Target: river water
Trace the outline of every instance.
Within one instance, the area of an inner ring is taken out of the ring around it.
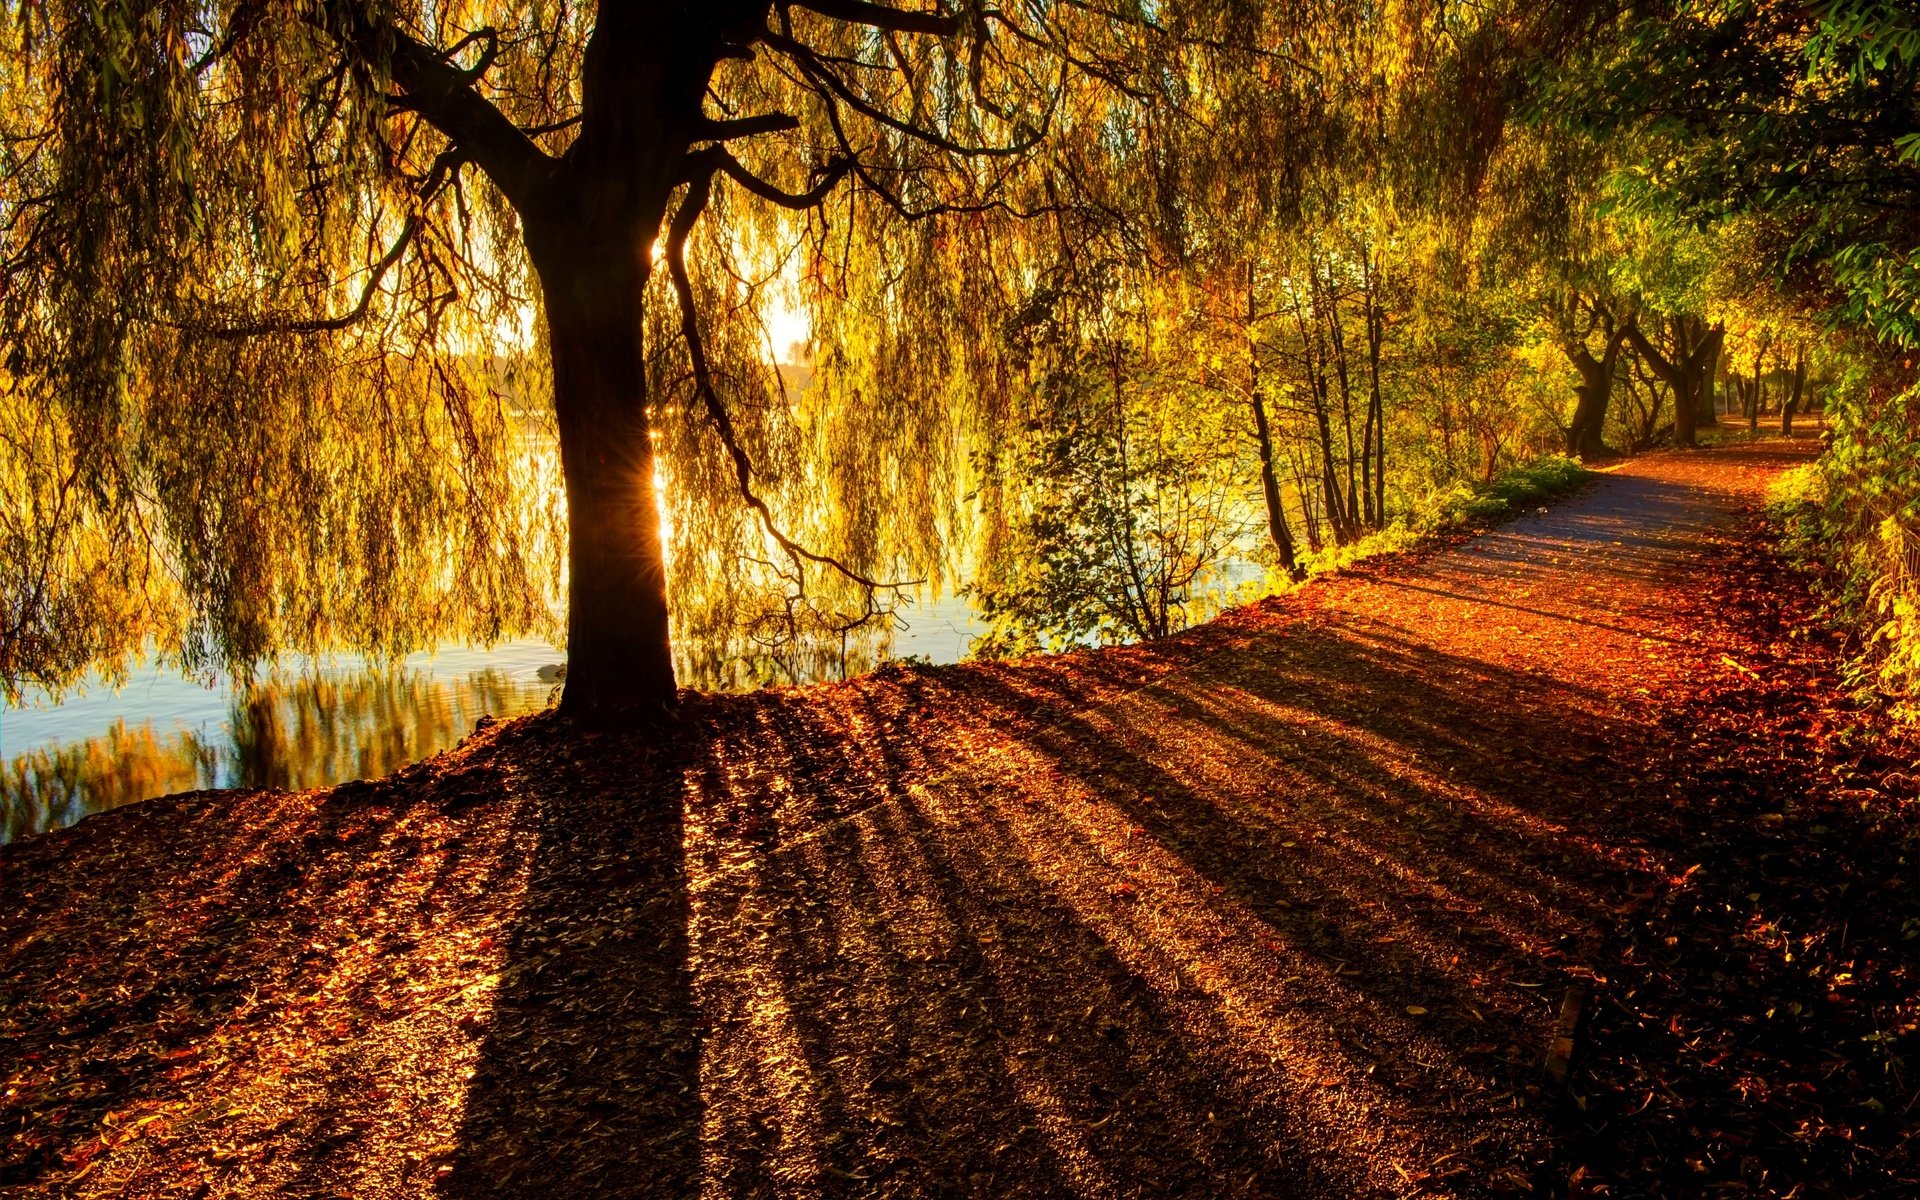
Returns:
[[[97,683],[57,703],[0,709],[0,843],[70,824],[85,816],[145,797],[210,787],[308,788],[381,775],[457,743],[483,715],[510,717],[536,711],[557,699],[561,652],[544,642],[520,640],[488,648],[443,647],[379,670],[350,655],[323,662],[293,662],[277,677],[244,689],[222,680],[194,681],[161,669],[140,670],[119,690]],[[868,669],[882,656],[956,662],[980,628],[964,601],[950,597],[908,606],[887,644],[857,646],[842,660],[840,646],[816,648],[814,654],[756,661],[744,656],[705,662],[685,674],[694,687],[827,679]]]

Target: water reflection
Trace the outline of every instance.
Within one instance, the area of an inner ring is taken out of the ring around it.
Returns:
[[[885,661],[902,656],[890,631],[866,630],[829,642],[814,640],[770,645],[745,639],[726,646],[676,651],[676,672],[684,685],[707,691],[746,691],[760,688],[847,679],[871,671]],[[959,656],[953,653],[937,661],[951,661]]]
[[[150,722],[130,730],[123,721],[116,721],[104,736],[34,750],[0,766],[0,791],[5,796],[0,831],[6,841],[69,824],[85,815],[142,798],[208,786],[217,775],[220,753],[195,731],[184,731],[169,737],[158,736]]]
[[[101,686],[57,704],[0,712],[0,842],[71,824],[87,815],[147,797],[211,787],[274,787],[296,790],[381,775],[457,743],[483,714],[506,718],[534,711],[557,699],[562,653],[544,642],[524,641],[483,649],[452,647],[411,657],[394,669],[378,669],[351,657],[328,663],[294,663],[285,677],[237,692],[153,668],[118,691]],[[980,630],[964,600],[924,599],[905,611],[900,625],[823,643],[770,647],[746,639],[728,646],[682,647],[676,658],[683,683],[706,690],[734,690],[844,678],[871,670],[889,657],[955,662]]]
[[[105,734],[79,739],[46,741],[0,764],[0,829],[8,840],[72,823],[84,816],[147,797],[198,788],[243,786],[299,789],[379,775],[455,744],[482,715],[515,716],[544,707],[556,690],[533,671],[512,673],[492,666],[453,679],[424,668],[402,666],[385,670],[366,669],[263,683],[234,693],[224,723],[182,728],[177,721],[148,719],[136,726],[116,717]],[[41,714],[8,713],[9,725]]]

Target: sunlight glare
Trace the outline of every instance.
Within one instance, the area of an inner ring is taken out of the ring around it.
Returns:
[[[792,305],[786,297],[770,296],[762,304],[762,319],[776,364],[802,364],[810,357],[809,348],[812,334],[811,323],[805,311]]]

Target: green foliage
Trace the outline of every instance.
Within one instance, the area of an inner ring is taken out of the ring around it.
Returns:
[[[1837,626],[1858,634],[1849,670],[1853,682],[1907,720],[1920,720],[1920,454],[1920,387],[1880,397],[1858,377],[1828,404],[1832,423],[1827,452],[1817,461],[1781,477],[1769,497],[1769,509],[1785,551],[1811,568]]]
[[[1193,404],[1164,374],[1130,361],[1136,351],[1112,342],[1043,376],[1034,389],[1035,415],[1015,438],[1009,475],[1021,483],[1016,506],[992,573],[983,574],[969,589],[990,625],[972,652],[987,658],[1078,644],[1129,642],[1164,637],[1206,614],[1204,594],[1247,527],[1240,496],[1245,490],[1206,406]]]
[[[1438,531],[1473,527],[1505,519],[1532,505],[1561,496],[1588,482],[1595,475],[1575,459],[1562,455],[1551,455],[1506,469],[1487,482],[1477,483],[1460,482],[1428,498],[1419,508],[1415,524],[1422,529]]]

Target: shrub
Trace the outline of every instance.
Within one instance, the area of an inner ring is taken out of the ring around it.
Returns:
[[[1828,406],[1833,424],[1827,451],[1816,462],[1782,474],[1769,491],[1769,515],[1784,553],[1811,572],[1829,621],[1852,636],[1854,649],[1847,667],[1847,679],[1870,699],[1885,704],[1899,720],[1920,722],[1920,454],[1920,388],[1878,398],[1863,386],[1844,390]]]

